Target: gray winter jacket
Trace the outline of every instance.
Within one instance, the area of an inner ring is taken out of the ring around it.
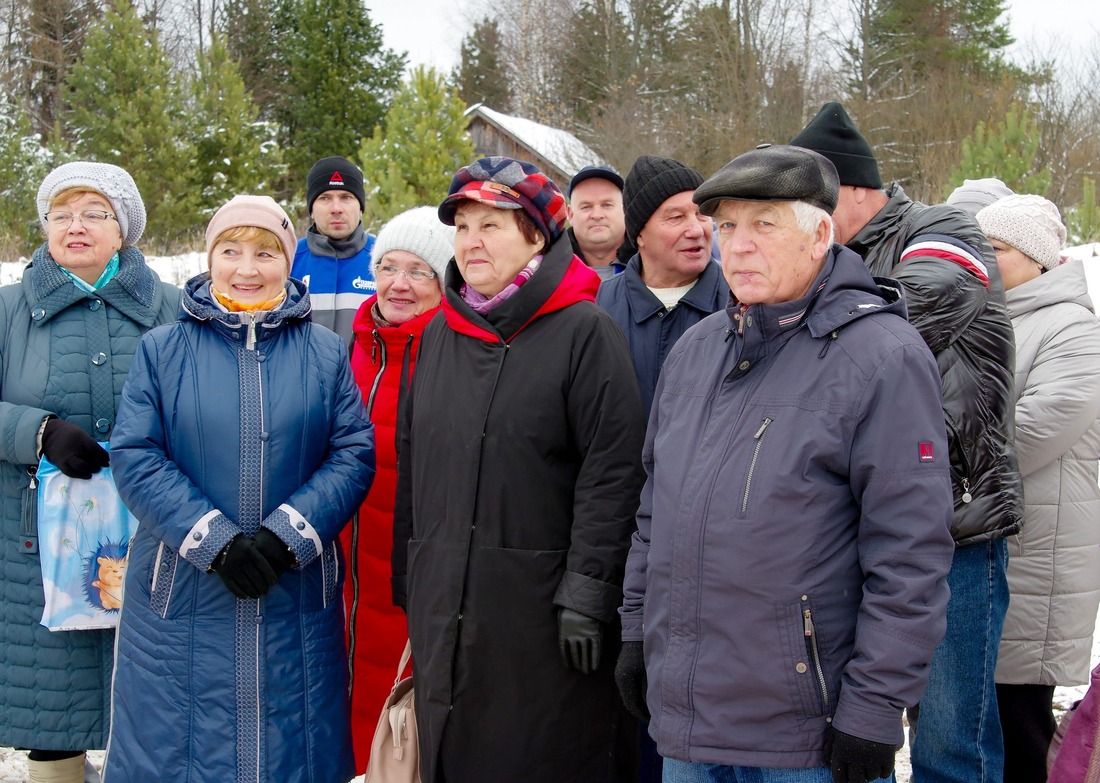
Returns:
[[[122,251],[117,276],[92,295],[73,285],[42,246],[35,254],[20,283],[0,288],[0,520],[3,541],[0,564],[0,745],[63,750],[103,748],[108,730],[107,710],[114,636],[110,630],[51,632],[40,624],[44,600],[30,468],[37,466],[36,435],[43,418],[50,413],[76,424],[103,442],[111,438],[119,395],[141,335],[152,326],[174,320],[179,308],[180,290],[160,282],[134,247]]]
[[[1016,448],[1024,483],[1025,517],[1020,533],[1008,538],[1009,553],[1008,578],[1011,597],[999,651],[995,681],[1007,684],[1073,685],[1087,682],[1095,619],[1100,598],[1100,489],[1097,484],[1100,424],[1100,324],[1093,312],[1081,260],[1072,260],[1006,292],[1016,338]]]
[[[768,767],[822,767],[827,726],[879,743],[902,743],[901,710],[921,700],[933,652],[944,632],[948,592],[945,580],[953,553],[947,443],[936,363],[915,329],[907,323],[898,287],[879,287],[853,252],[835,245],[806,297],[792,302],[713,313],[683,335],[665,361],[642,454],[647,476],[628,562],[623,612],[623,641],[644,640],[651,732],[662,755],[685,761]]]

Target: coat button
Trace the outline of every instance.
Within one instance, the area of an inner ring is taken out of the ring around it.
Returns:
[[[101,433],[106,433],[110,429],[111,425],[110,421],[104,418],[101,418],[96,421],[95,426],[96,430]]]
[[[738,368],[743,371],[747,370],[750,366],[750,361],[746,360],[739,363]]]
[[[32,311],[32,318],[36,321],[42,320],[46,314],[45,310],[41,308],[37,308]]]
[[[269,438],[270,437],[268,432],[265,431],[260,433],[260,439],[262,442],[266,442]]]
[[[259,353],[256,356],[257,363],[258,362],[264,362],[266,358],[265,354]]]
[[[102,306],[102,302],[97,299],[89,300],[88,305],[89,310],[94,311],[98,310]]]
[[[667,313],[666,309],[662,309],[657,312],[658,319],[659,318],[663,318]]]
[[[201,541],[203,537],[202,533],[200,532],[195,532],[193,535],[193,540],[197,541]]]
[[[299,530],[304,530],[306,526],[304,522],[300,521],[296,523],[296,528]]]
[[[807,665],[803,662],[798,662],[795,667],[796,671],[801,674],[802,673],[806,673],[808,669]]]
[[[99,366],[103,365],[106,361],[107,358],[105,353],[99,352],[100,353],[93,354],[91,360],[94,365]]]
[[[745,323],[746,327],[752,327],[752,316],[750,315],[746,316]]]

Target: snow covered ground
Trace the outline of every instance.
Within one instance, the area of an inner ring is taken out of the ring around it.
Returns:
[[[147,261],[163,280],[181,285],[191,276],[205,269],[205,258],[203,253],[195,252],[173,257],[150,257]],[[1065,249],[1064,255],[1084,260],[1094,303],[1100,305],[1100,243]],[[26,754],[9,748],[0,748],[0,783],[23,783],[26,779]],[[1085,689],[1084,685],[1078,687],[1058,688],[1055,694],[1055,703],[1058,710],[1063,710],[1083,696]],[[18,282],[21,278],[27,260],[16,263],[0,263],[0,285]],[[897,776],[899,783],[908,783],[910,776],[907,746],[898,753]],[[1100,634],[1094,640],[1092,660],[1094,666],[1100,662]],[[101,764],[102,753],[94,753],[90,755],[95,764]]]

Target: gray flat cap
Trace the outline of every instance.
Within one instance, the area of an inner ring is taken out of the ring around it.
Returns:
[[[761,145],[755,149],[740,155],[718,171],[696,189],[693,198],[705,215],[713,215],[722,199],[750,201],[803,201],[822,208],[831,215],[837,204],[840,183],[835,167],[827,158],[813,151],[790,145]]]

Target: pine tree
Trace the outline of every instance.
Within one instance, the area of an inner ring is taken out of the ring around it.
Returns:
[[[291,178],[300,186],[308,169],[316,160],[329,155],[353,156],[363,137],[382,120],[405,66],[405,55],[383,48],[381,28],[373,23],[361,0],[285,0],[286,16],[278,23],[286,27],[279,32],[287,65],[287,80],[276,102],[276,114],[281,126],[281,142]]]
[[[466,129],[465,106],[438,71],[421,66],[416,68],[395,96],[391,108],[386,114],[384,126],[376,126],[373,135],[361,145],[359,155],[367,196],[363,219],[367,228],[377,230],[388,219],[414,206],[437,204],[444,196],[455,171],[473,158],[474,148]]]
[[[198,194],[192,186],[194,150],[184,120],[184,100],[155,34],[148,31],[127,0],[114,0],[101,21],[89,30],[81,61],[74,67],[67,80],[67,121],[75,136],[74,152],[81,157],[117,164],[131,173],[141,193],[147,212],[146,243],[164,249],[202,226]]]
[[[483,17],[464,38],[461,47],[459,64],[454,71],[452,78],[460,98],[468,105],[481,103],[499,112],[511,113],[513,100],[508,62],[504,55],[502,38],[498,22],[491,17]]]
[[[1026,109],[1015,104],[995,126],[979,122],[972,134],[963,140],[961,158],[944,193],[948,193],[968,178],[998,177],[1015,192],[1045,194],[1052,183],[1049,169],[1037,167],[1036,163],[1041,137],[1032,118]]]
[[[1097,189],[1095,180],[1088,177],[1082,177],[1082,202],[1066,210],[1064,216],[1070,245],[1100,242],[1100,205],[1097,201]]]
[[[243,193],[268,193],[285,172],[272,125],[258,120],[258,110],[246,88],[235,61],[230,57],[223,37],[215,36],[208,50],[198,55],[198,74],[191,84],[193,107],[188,117],[195,154],[195,178],[204,216],[209,216],[232,196]]]
[[[28,255],[43,239],[35,204],[38,187],[50,168],[51,154],[40,146],[39,136],[32,131],[32,120],[19,104],[11,102],[6,95],[0,93],[0,198],[7,207],[0,216],[0,253],[3,261],[15,261],[19,255]]]
[[[281,0],[227,0],[223,14],[225,39],[229,54],[239,65],[240,74],[259,111],[259,118],[270,121],[275,119],[276,100],[284,88],[286,77],[282,43],[291,32],[276,23],[280,16]]]

